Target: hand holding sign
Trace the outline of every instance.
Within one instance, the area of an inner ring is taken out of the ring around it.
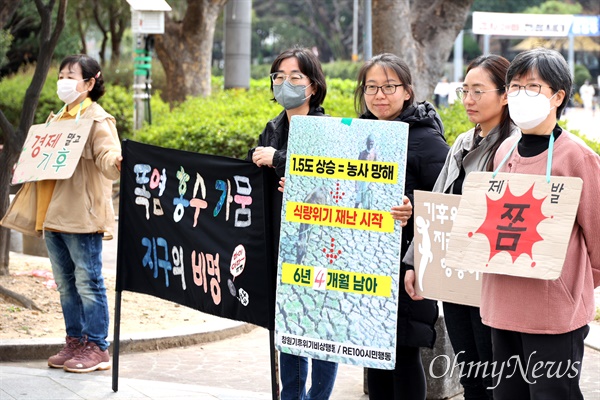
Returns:
[[[53,122],[49,124],[40,124],[31,126],[26,139],[13,176],[12,185],[31,181],[67,179],[71,177],[78,163],[87,140],[94,121],[90,119],[79,119],[78,121],[73,119]]]

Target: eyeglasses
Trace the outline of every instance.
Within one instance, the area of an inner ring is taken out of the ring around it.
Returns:
[[[535,97],[539,95],[542,87],[547,87],[554,90],[552,87],[534,83],[530,83],[526,85],[511,84],[508,88],[507,95],[511,97],[517,96],[520,92],[521,88],[525,89],[524,90],[526,95],[531,97]]]
[[[295,86],[301,84],[303,80],[306,76],[300,73],[295,73],[287,75],[279,72],[269,74],[274,85],[281,85],[287,79],[291,84]]]
[[[376,95],[379,89],[381,89],[382,93],[386,95],[391,95],[395,93],[396,92],[396,88],[398,87],[405,86],[402,84],[390,84],[381,86],[371,85],[367,85],[363,86],[363,90],[364,94],[369,95]]]
[[[477,89],[473,90],[465,90],[462,88],[457,88],[456,90],[456,94],[459,99],[463,100],[467,95],[471,95],[471,99],[474,101],[478,101],[480,100],[483,93],[492,92],[501,90],[502,89],[481,90]]]

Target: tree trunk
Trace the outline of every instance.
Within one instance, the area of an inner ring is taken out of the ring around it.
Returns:
[[[185,100],[187,96],[207,96],[211,94],[211,71],[213,40],[216,21],[227,0],[188,0],[188,5],[183,21],[175,21],[165,14],[165,34],[155,36],[155,47],[157,55],[165,71],[167,86],[166,99],[172,106]]]
[[[85,22],[84,13],[82,9],[83,5],[80,4],[76,9],[75,13],[77,20],[77,24],[78,32],[81,44],[81,54],[87,54],[87,44],[85,36],[87,31],[84,26]]]
[[[93,1],[93,14],[95,22],[102,34],[102,39],[100,51],[99,50],[100,63],[103,67],[105,64],[105,57],[106,45],[108,41],[108,29],[104,27],[101,17],[100,5],[97,1]]]
[[[9,21],[19,6],[21,0],[0,0],[0,29],[2,29]]]
[[[55,20],[54,29],[52,29],[53,13],[56,0],[48,0],[46,4],[41,0],[35,0],[36,7],[41,18],[41,26],[39,34],[40,48],[37,58],[37,63],[32,80],[26,91],[23,103],[22,111],[18,127],[13,127],[0,109],[0,129],[4,136],[4,146],[0,156],[0,217],[6,213],[9,201],[9,185],[12,179],[13,167],[17,160],[28,132],[33,122],[41,91],[45,81],[60,34],[64,27],[66,10],[68,0],[58,0],[58,9]],[[9,263],[9,248],[10,230],[0,227],[0,275],[7,275]]]
[[[111,64],[115,65],[119,63],[121,55],[121,44],[124,32],[130,21],[129,5],[123,0],[119,0],[116,4],[112,2],[109,10],[110,14],[109,27],[111,34]]]
[[[467,15],[474,0],[433,0],[428,2],[412,0],[372,0],[373,54],[391,52],[401,57],[408,65],[411,71],[413,79],[413,87],[417,101],[422,101],[429,98],[432,94],[435,86],[444,73],[444,66],[453,47],[454,41],[466,21]]]

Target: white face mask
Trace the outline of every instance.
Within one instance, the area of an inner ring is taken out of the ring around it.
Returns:
[[[517,96],[513,97],[508,96],[508,105],[510,116],[513,121],[520,129],[528,130],[534,128],[542,123],[546,119],[550,112],[554,107],[550,107],[550,99],[555,96],[555,94],[549,98],[540,93],[540,94],[534,97],[530,97],[521,91]]]
[[[70,79],[60,79],[57,83],[57,94],[60,100],[67,104],[73,103],[83,93],[77,91],[76,87],[79,81],[84,81],[85,79],[80,80]]]

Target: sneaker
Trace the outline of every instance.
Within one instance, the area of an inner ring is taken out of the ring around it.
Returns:
[[[111,368],[110,358],[108,350],[102,351],[94,342],[86,342],[83,348],[78,355],[64,363],[64,370],[69,372],[82,373],[91,372],[97,370],[107,370]]]
[[[83,348],[83,343],[77,338],[66,336],[66,344],[60,352],[53,356],[48,359],[48,366],[55,368],[63,368],[65,362],[71,359],[79,354]]]

